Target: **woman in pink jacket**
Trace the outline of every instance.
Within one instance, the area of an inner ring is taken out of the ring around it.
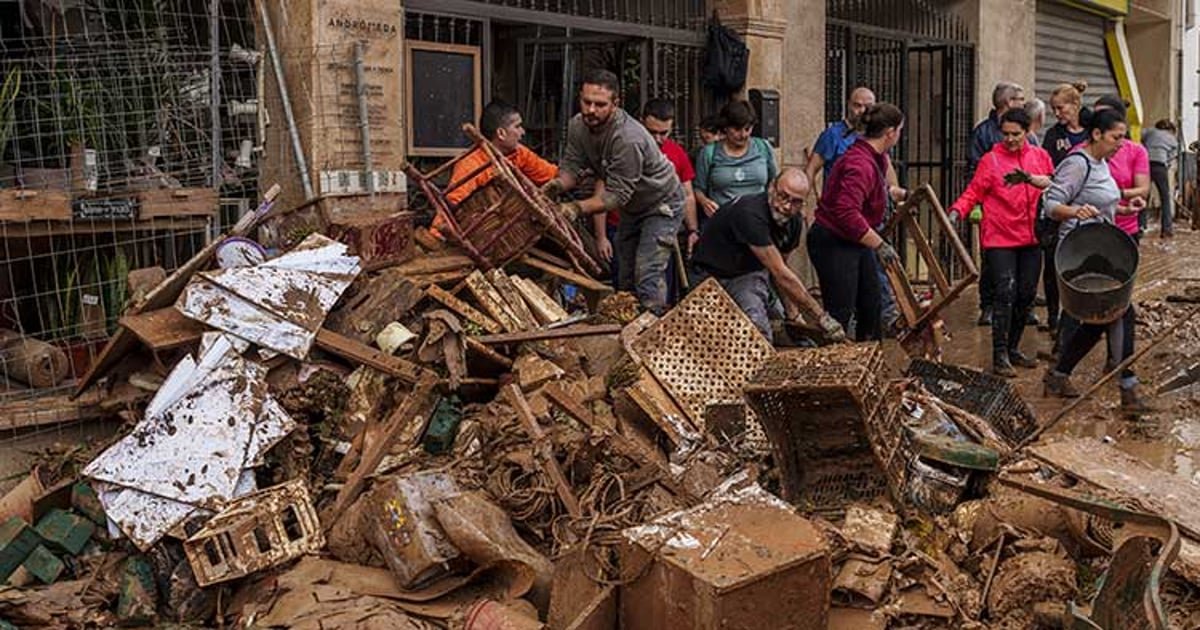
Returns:
[[[1049,186],[1054,169],[1049,155],[1045,150],[1026,142],[1031,119],[1022,109],[1006,111],[1000,122],[1002,138],[980,161],[968,187],[949,209],[952,220],[964,218],[976,204],[982,204],[981,242],[994,293],[994,312],[992,322],[993,374],[1012,378],[1016,375],[1013,365],[1028,368],[1036,368],[1037,362],[1019,351],[1019,344],[1035,295],[1041,267],[1041,253],[1035,233],[1041,190]]]

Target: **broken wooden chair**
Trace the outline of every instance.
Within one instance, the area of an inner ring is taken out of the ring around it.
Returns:
[[[573,224],[560,215],[554,201],[548,198],[518,169],[513,167],[494,145],[484,138],[473,125],[465,124],[462,131],[474,142],[474,147],[428,173],[423,173],[410,164],[405,165],[406,175],[418,185],[434,208],[441,223],[439,229],[452,242],[462,247],[470,258],[484,270],[500,267],[521,257],[528,252],[544,237],[549,237],[561,247],[574,267],[585,274],[601,275],[600,267],[588,252]],[[455,165],[476,150],[482,151],[486,159],[484,163],[460,179],[449,182],[444,188],[435,183],[439,177],[452,171]],[[495,176],[456,205],[446,195],[470,182],[490,169]]]
[[[884,270],[896,300],[900,320],[897,338],[909,356],[939,360],[944,333],[940,313],[979,277],[978,270],[969,252],[963,244],[931,186],[925,184],[911,192],[906,201],[898,205],[895,213],[888,222],[884,232],[893,236],[893,242],[898,234],[913,243],[921,260],[927,266],[932,288],[928,299],[918,298],[914,293],[908,273],[903,263],[896,261],[884,266]],[[939,226],[952,255],[965,271],[953,285],[918,218],[919,211],[926,206],[932,218]],[[903,233],[897,232],[902,225]]]

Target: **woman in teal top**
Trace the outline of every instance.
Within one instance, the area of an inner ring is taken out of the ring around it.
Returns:
[[[696,166],[696,177],[694,181],[698,206],[703,210],[701,220],[712,215],[721,207],[744,195],[762,193],[778,173],[774,154],[768,142],[761,138],[750,136],[757,118],[748,102],[735,100],[725,105],[721,111],[724,139],[710,144],[700,151]]]

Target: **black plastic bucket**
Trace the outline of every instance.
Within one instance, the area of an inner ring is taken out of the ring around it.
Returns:
[[[1055,253],[1058,283],[1062,307],[1069,314],[1082,322],[1092,324],[1107,324],[1122,316],[1130,304],[1139,258],[1137,246],[1134,240],[1120,228],[1108,223],[1090,223],[1075,228],[1060,242]]]

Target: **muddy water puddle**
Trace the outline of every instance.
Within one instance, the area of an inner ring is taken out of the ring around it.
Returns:
[[[1153,389],[1170,373],[1200,360],[1200,332],[1184,329],[1140,360],[1134,368],[1142,382],[1142,395],[1160,411],[1131,420],[1120,415],[1117,384],[1111,383],[1049,433],[1050,439],[1057,435],[1084,436],[1111,439],[1114,445],[1154,466],[1200,483],[1200,383],[1156,397]],[[1179,231],[1171,241],[1160,241],[1155,234],[1143,239],[1139,269],[1134,291],[1134,302],[1161,301],[1169,294],[1184,294],[1188,286],[1200,286],[1200,233]],[[945,362],[989,371],[992,353],[990,328],[977,326],[978,296],[974,287],[952,305],[944,316],[951,339],[945,343]],[[1042,377],[1050,363],[1041,359],[1036,369],[1019,369],[1014,385],[1042,422],[1048,420],[1067,403],[1043,395]],[[1155,326],[1138,326],[1137,344],[1139,348],[1176,316],[1189,310],[1192,304],[1173,305],[1165,311],[1160,303],[1157,309],[1140,309],[1138,321],[1156,320]],[[1081,391],[1101,377],[1105,354],[1102,341],[1075,370],[1072,380]],[[1033,326],[1026,326],[1020,348],[1028,356],[1051,352],[1052,342],[1048,333]],[[1119,287],[1120,281],[1109,275],[1098,274],[1090,291]],[[1039,306],[1033,309],[1042,323],[1046,320],[1046,308]]]

